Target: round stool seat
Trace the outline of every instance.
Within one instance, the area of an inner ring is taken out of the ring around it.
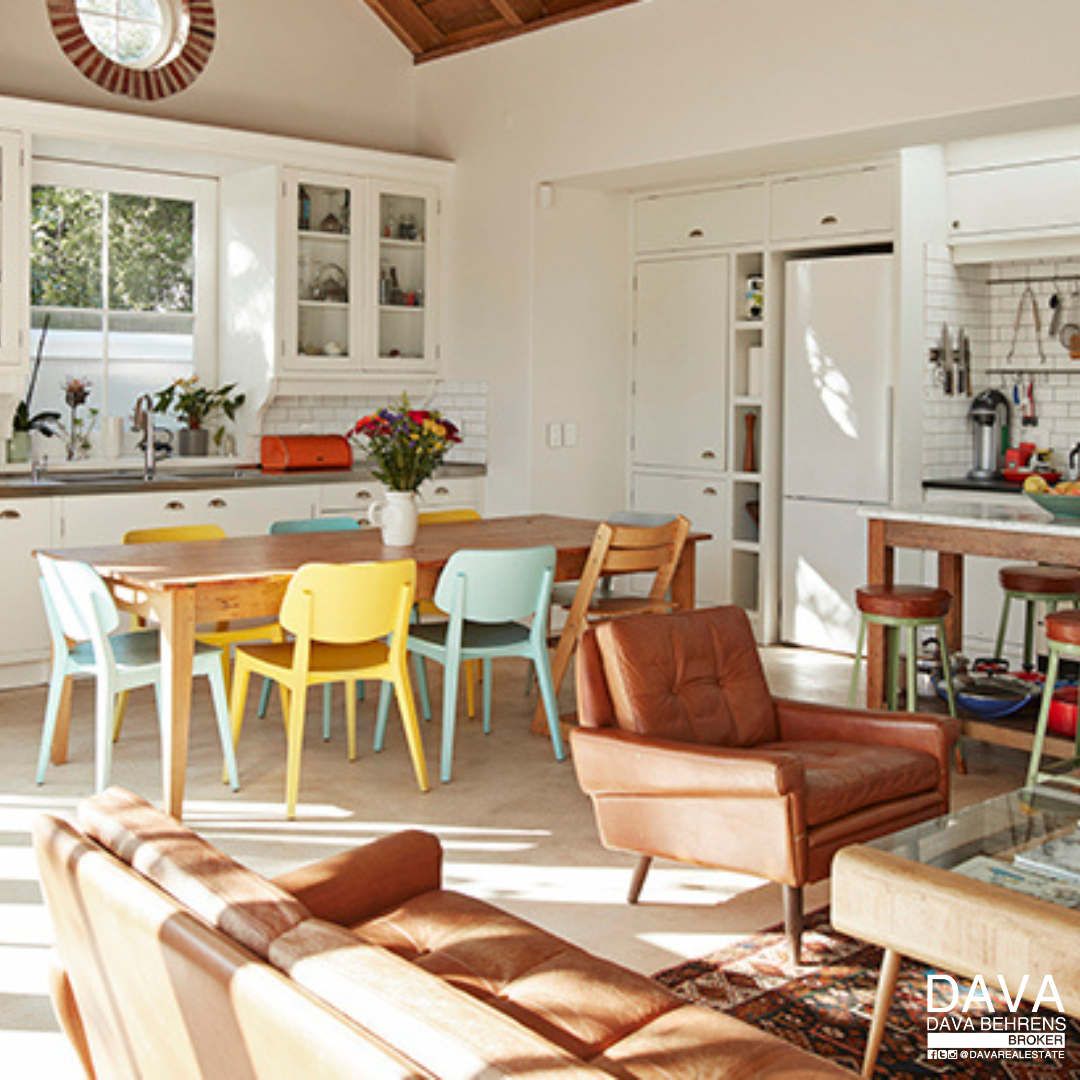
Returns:
[[[1045,626],[1046,636],[1049,641],[1067,645],[1080,645],[1080,610],[1073,609],[1046,615]]]
[[[856,601],[859,611],[868,615],[900,619],[939,619],[947,614],[951,605],[952,595],[945,589],[918,585],[869,585],[856,589]]]
[[[1007,591],[1048,596],[1080,594],[1080,571],[1069,567],[1026,565],[1015,565],[1002,568],[999,572],[999,580],[1001,587]]]

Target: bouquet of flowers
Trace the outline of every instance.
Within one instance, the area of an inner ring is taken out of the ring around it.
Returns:
[[[403,394],[400,402],[363,417],[354,426],[348,435],[366,452],[368,461],[372,463],[374,476],[393,491],[414,492],[429,478],[443,461],[453,444],[462,442],[457,425],[443,417],[439,411],[411,409],[407,394]]]

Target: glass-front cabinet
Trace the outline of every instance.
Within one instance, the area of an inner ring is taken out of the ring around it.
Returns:
[[[0,375],[7,381],[20,379],[24,372],[23,347],[27,310],[27,290],[26,191],[22,138],[17,134],[0,131]],[[20,384],[17,392],[23,392]]]
[[[372,247],[376,263],[371,268],[376,310],[370,368],[381,372],[420,373],[435,372],[438,362],[438,346],[436,338],[436,297],[434,277],[437,257],[439,202],[437,190],[431,187],[371,182],[371,216],[376,225],[378,239]]]
[[[438,188],[287,170],[283,182],[283,371],[296,377],[375,374],[432,374],[438,369],[433,278],[437,250]]]

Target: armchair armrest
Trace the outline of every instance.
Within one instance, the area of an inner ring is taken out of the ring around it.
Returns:
[[[680,743],[609,728],[593,729],[578,728],[571,731],[572,755],[580,786],[589,795],[622,794],[701,797],[782,798],[802,791],[804,786],[804,767],[794,756],[783,752]]]
[[[436,836],[416,830],[407,830],[375,841],[284,874],[274,879],[274,884],[292,894],[316,917],[345,926],[350,926],[374,916],[407,899],[441,888],[442,848]]]

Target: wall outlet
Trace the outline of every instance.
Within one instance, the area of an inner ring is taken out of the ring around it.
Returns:
[[[563,445],[563,427],[561,423],[552,422],[547,425],[547,444],[549,448],[561,448]]]
[[[576,447],[578,444],[578,430],[576,422],[565,422],[563,425],[563,445],[566,447]]]

